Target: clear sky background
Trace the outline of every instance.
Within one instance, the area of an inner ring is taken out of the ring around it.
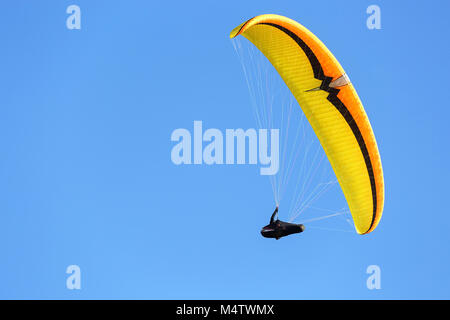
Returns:
[[[361,299],[450,299],[450,231],[448,147],[449,129],[449,1],[331,1],[183,1],[126,1],[3,1],[0,18],[0,298],[123,299]],[[379,227],[368,236],[317,230],[275,241],[263,238],[258,234],[274,207],[268,178],[259,176],[257,166],[175,166],[170,160],[172,130],[192,127],[194,120],[201,120],[207,128],[252,128],[255,124],[241,67],[228,37],[231,29],[249,18],[265,12],[285,15],[305,25],[327,45],[348,73],[362,99],[376,135],[385,173],[386,199],[384,214]],[[81,266],[82,290],[67,290],[65,269],[71,264]],[[82,14],[81,30],[66,29],[66,8],[73,3],[80,6]],[[381,290],[366,289],[366,267],[373,264],[381,267]],[[380,5],[382,30],[368,30],[366,8],[371,4]]]

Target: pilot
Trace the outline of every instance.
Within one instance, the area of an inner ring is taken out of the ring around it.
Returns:
[[[305,228],[303,224],[295,224],[282,221],[277,218],[275,221],[275,217],[278,212],[278,205],[270,218],[270,223],[261,229],[261,233],[263,237],[270,238],[274,238],[277,240],[282,237],[284,237],[292,234],[304,232]]]

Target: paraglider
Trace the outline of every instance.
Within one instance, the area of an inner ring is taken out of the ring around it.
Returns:
[[[252,18],[232,30],[230,39],[242,35],[261,51],[274,67],[298,103],[320,142],[331,165],[347,202],[357,234],[368,234],[376,228],[381,218],[384,204],[384,181],[380,157],[374,134],[363,106],[349,78],[335,57],[319,39],[302,25],[288,18],[272,14],[267,14]],[[272,228],[272,224],[277,222],[271,220],[271,224],[262,229],[263,236],[279,238],[276,228]]]
[[[278,212],[278,208],[277,206],[271,217],[269,224],[262,228],[261,233],[263,237],[270,238],[274,238],[277,240],[281,238],[289,235],[303,232],[305,229],[304,225],[285,222],[280,220],[279,219],[275,220],[275,216],[276,216]]]

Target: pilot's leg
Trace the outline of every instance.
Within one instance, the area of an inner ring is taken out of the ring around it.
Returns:
[[[271,225],[274,221],[275,216],[278,212],[278,207],[276,207],[276,208],[272,215],[270,219],[270,223]]]

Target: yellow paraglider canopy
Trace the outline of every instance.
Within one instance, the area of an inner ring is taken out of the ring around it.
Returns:
[[[380,221],[384,204],[384,185],[381,161],[373,131],[358,95],[338,61],[319,39],[299,23],[282,16],[268,14],[254,17],[232,30],[230,37],[243,36],[253,43],[267,58],[276,69],[298,102],[317,136],[331,164],[348,203],[357,232],[361,234],[366,234],[374,230]]]

